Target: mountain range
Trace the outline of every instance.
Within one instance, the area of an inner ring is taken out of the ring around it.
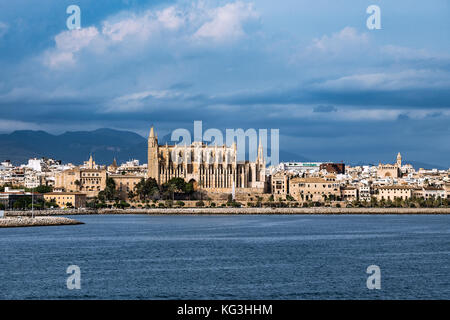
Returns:
[[[92,154],[96,162],[100,164],[111,164],[114,158],[120,163],[133,159],[137,159],[142,163],[147,163],[147,139],[134,132],[103,128],[92,131],[76,131],[68,132],[58,135],[54,135],[43,131],[21,130],[6,134],[0,134],[0,161],[9,160],[16,165],[26,163],[31,158],[37,158],[46,157],[61,160],[65,163],[81,164]],[[304,161],[302,162],[315,161],[296,153],[280,150],[279,161]],[[449,169],[442,166],[414,161],[404,161],[413,165],[416,169],[421,168],[432,169],[430,168],[445,169]],[[171,143],[170,134],[159,138],[159,144]],[[362,165],[365,163],[351,163],[351,165]],[[270,148],[268,151],[270,155]]]
[[[147,163],[147,139],[134,132],[103,128],[92,131],[78,131],[66,132],[59,135],[55,135],[42,131],[23,130],[17,131],[7,134],[0,134],[0,161],[9,160],[16,165],[27,163],[28,159],[45,157],[60,160],[64,163],[80,164],[87,160],[92,153],[96,162],[100,164],[111,164],[114,158],[120,163],[133,159],[137,159],[142,163]],[[294,153],[280,150],[280,161],[311,161],[310,159]],[[170,134],[159,138],[159,144],[171,143]],[[268,152],[270,155],[270,148]]]

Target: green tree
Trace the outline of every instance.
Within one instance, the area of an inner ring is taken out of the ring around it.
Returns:
[[[169,208],[173,207],[173,202],[174,204],[173,200],[169,199],[165,201],[166,208],[167,207]]]
[[[32,191],[36,193],[42,193],[40,194],[48,193],[53,191],[53,188],[50,186],[42,185],[40,185],[34,188],[26,188],[26,191],[30,192]]]
[[[178,200],[177,202],[176,200],[176,205],[179,207],[184,207],[185,205],[186,204],[182,201]]]
[[[25,196],[27,197],[22,197],[15,201],[13,205],[13,208],[16,209],[24,209],[28,208],[29,204],[31,208],[31,196]]]
[[[178,178],[173,178],[171,179],[167,182],[162,185],[162,191],[166,198],[170,197],[173,201],[174,200],[176,195],[186,197],[186,196],[190,199],[192,194],[194,193],[194,188],[193,183],[189,182],[187,184],[183,178],[176,177]]]
[[[118,200],[115,204],[116,207],[122,209],[124,209],[130,207],[130,204],[127,202],[123,200],[119,201]]]
[[[262,197],[258,196],[257,197],[256,196],[257,200],[256,206],[258,207],[261,207],[262,205]]]
[[[55,199],[51,199],[51,200],[45,203],[45,207],[50,208],[57,208],[59,207],[58,204],[57,204]]]
[[[105,200],[109,200],[109,201],[118,199],[115,181],[111,178],[108,177],[106,180],[106,185],[104,190],[103,191],[102,198],[103,196]]]
[[[197,201],[196,204],[197,207],[203,207],[205,205],[203,201],[201,200],[199,201]]]
[[[188,197],[190,201],[191,197],[195,190],[194,191],[194,186],[192,182],[190,182],[185,185],[185,193]]]
[[[159,193],[159,188],[157,183],[155,179],[153,178],[149,178],[146,180],[143,178],[136,186],[135,188],[137,196],[142,200],[147,200],[158,195]]]

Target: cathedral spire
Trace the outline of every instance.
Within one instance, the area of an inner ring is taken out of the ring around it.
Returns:
[[[153,126],[152,124],[150,131],[149,138],[157,138],[157,134],[156,136],[155,131]]]
[[[263,150],[262,140],[260,136],[258,150],[258,161],[262,162],[264,157]]]
[[[150,131],[148,141],[149,139],[149,147],[156,147],[158,142],[158,138],[153,126],[152,124]]]

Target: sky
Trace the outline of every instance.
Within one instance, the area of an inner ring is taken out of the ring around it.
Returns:
[[[43,130],[51,133],[102,128],[129,130],[147,136],[152,123],[160,136],[179,128],[193,129],[193,121],[202,120],[204,129],[280,129],[280,149],[317,161],[374,162],[394,162],[398,151],[406,159],[450,167],[450,2],[446,0],[419,1],[413,0],[358,0],[336,1],[315,0],[193,1],[97,0],[41,0],[37,2],[26,0],[0,0],[0,133],[7,133],[16,130]],[[65,12],[69,5],[79,5],[81,12],[81,30],[68,30],[66,21],[70,15]],[[381,14],[381,29],[369,30],[365,22],[370,15],[365,11],[370,4],[379,6]]]

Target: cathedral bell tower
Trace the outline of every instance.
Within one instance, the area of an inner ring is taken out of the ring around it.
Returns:
[[[156,134],[155,133],[153,125],[150,130],[150,132],[148,140],[148,162],[147,177],[150,178],[154,178],[159,184],[159,172],[158,149],[158,139]]]
[[[397,156],[397,165],[400,169],[402,166],[402,157],[400,153],[400,151]]]

